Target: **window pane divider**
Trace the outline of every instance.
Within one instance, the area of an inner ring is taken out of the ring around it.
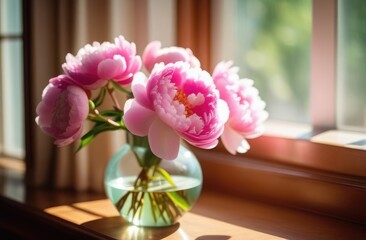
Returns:
[[[332,129],[336,128],[336,36],[337,38],[336,31],[337,24],[336,17],[337,7],[336,0],[313,0],[313,9],[312,39],[311,62],[311,84],[310,93],[311,115],[311,123],[314,129],[314,130],[325,129]]]

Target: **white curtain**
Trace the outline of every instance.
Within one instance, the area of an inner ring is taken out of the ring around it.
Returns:
[[[41,99],[41,94],[49,79],[62,73],[61,65],[65,60],[65,55],[69,52],[75,55],[79,48],[94,41],[113,41],[118,35],[122,35],[129,41],[136,43],[138,54],[142,53],[143,49],[150,40],[161,40],[164,46],[176,45],[175,28],[175,1],[165,0],[154,1],[140,0],[32,0],[32,9],[31,37],[32,43],[31,66],[32,94],[34,98],[32,102],[34,113],[37,104]],[[75,154],[77,143],[63,148],[57,148],[53,146],[53,140],[49,138],[34,124],[33,133],[33,145],[31,161],[27,163],[27,183],[32,186],[45,186],[55,188],[71,188],[82,191],[91,190],[100,192],[104,191],[103,180],[105,166],[113,154],[125,141],[123,131],[104,133],[100,135],[87,147]],[[85,124],[85,131],[91,125]]]

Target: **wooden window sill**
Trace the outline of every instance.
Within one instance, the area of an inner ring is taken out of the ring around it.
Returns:
[[[344,147],[322,144],[300,139],[274,138],[266,135],[256,139],[252,139],[250,143],[252,149],[244,155],[230,155],[220,144],[215,151],[209,151],[196,148],[191,148],[199,160],[204,174],[204,183],[206,188],[215,191],[219,190],[231,195],[235,195],[245,199],[250,198],[273,204],[300,209],[366,225],[366,211],[365,207],[366,195],[366,184],[365,151],[357,149],[348,149]]]
[[[24,189],[21,176],[14,173],[10,174],[1,174],[0,183],[1,188],[0,203],[0,231],[2,235],[11,239],[67,239],[202,239],[323,239],[362,239],[366,234],[366,229],[365,225],[354,223],[303,211],[237,197],[211,190],[204,190],[199,200],[191,211],[182,217],[178,223],[170,227],[164,228],[138,228],[127,224],[124,220],[120,218],[110,202],[106,200],[104,194],[84,193],[78,193],[70,191],[49,191],[42,189]],[[12,190],[9,192],[9,183]]]

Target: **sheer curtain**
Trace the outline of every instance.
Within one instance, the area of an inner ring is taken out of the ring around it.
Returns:
[[[31,6],[31,87],[31,94],[32,98],[31,107],[33,122],[31,126],[31,139],[29,143],[31,151],[27,152],[27,183],[31,186],[43,186],[55,188],[72,188],[80,191],[84,190],[103,191],[103,178],[105,166],[112,155],[125,141],[123,131],[105,133],[100,135],[87,147],[75,154],[77,143],[71,146],[60,148],[54,147],[53,141],[40,131],[34,122],[36,106],[41,99],[42,90],[46,86],[49,79],[62,73],[61,65],[65,60],[65,55],[69,52],[75,55],[79,48],[94,41],[113,41],[118,35],[122,35],[129,41],[136,43],[139,55],[149,40],[161,40],[164,47],[176,44],[175,35],[175,1],[165,0],[154,1],[142,0],[48,0],[33,0]],[[164,18],[160,13],[164,12]],[[85,129],[89,128],[85,124]]]

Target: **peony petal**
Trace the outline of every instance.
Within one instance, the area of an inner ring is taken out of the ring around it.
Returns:
[[[142,60],[143,64],[150,73],[153,68],[156,61],[155,60],[155,59],[157,52],[161,47],[161,42],[157,41],[151,41],[145,48],[142,56]]]
[[[45,88],[42,100],[37,106],[36,110],[37,114],[36,122],[44,132],[56,139],[55,144],[60,146],[64,146],[74,141],[80,137],[82,130],[82,123],[87,117],[89,109],[87,95],[83,89],[77,86],[68,86],[62,82],[62,75],[59,80],[55,79]]]
[[[200,63],[198,59],[194,56],[191,50],[187,48],[187,49],[175,46],[171,47],[161,48],[161,42],[157,41],[153,41],[146,46],[142,57],[145,68],[150,72],[151,72],[155,65],[159,63],[163,63],[166,64],[171,63],[175,63],[180,61],[188,63],[193,67],[200,67]]]
[[[237,149],[236,151],[239,153],[245,153],[250,149],[250,145],[249,144],[245,138],[242,139],[244,140],[242,140],[240,145]]]
[[[109,80],[113,79],[121,85],[130,85],[133,75],[141,68],[141,57],[136,55],[136,45],[127,41],[121,36],[116,38],[114,44],[109,42],[104,42],[101,44],[95,41],[92,45],[88,44],[86,45],[78,51],[76,57],[68,53],[66,57],[66,63],[62,64],[62,67],[65,73],[78,85],[85,89],[94,90],[104,86],[107,82]]]
[[[120,56],[115,56],[114,59],[106,59],[102,61],[98,64],[98,76],[102,79],[110,80],[117,76],[120,72],[124,72],[126,68],[126,62],[124,58]]]
[[[65,70],[64,70],[68,76],[72,79],[73,79],[74,85],[77,85],[85,89],[92,90],[94,90],[104,86],[107,82],[107,80],[101,79],[99,79],[99,77],[85,73],[77,72],[72,72]]]
[[[155,113],[152,111],[139,104],[138,102],[133,99],[130,99],[126,101],[124,108],[125,113],[123,119],[127,128],[134,134],[140,136],[147,136],[149,131],[149,128],[152,122],[154,121],[155,117]]]
[[[218,116],[220,123],[224,124],[228,121],[230,113],[229,108],[226,102],[221,99],[218,99],[217,104],[217,105]]]
[[[215,68],[213,74],[214,82],[220,93],[220,97],[229,105],[230,112],[229,120],[225,126],[225,130],[222,139],[226,148],[232,153],[239,152],[245,152],[249,149],[249,145],[244,138],[253,138],[257,137],[263,133],[263,122],[268,118],[268,113],[264,110],[265,104],[258,95],[259,91],[254,86],[254,81],[250,79],[240,79],[238,74],[239,68],[237,67],[233,67],[233,62],[229,61],[230,62],[220,62]]]
[[[245,141],[244,137],[227,125],[225,125],[225,128],[222,135],[221,134],[221,139],[223,144],[228,151],[230,153],[234,155],[237,152],[242,153],[246,152],[249,148],[249,144],[245,144],[246,141]]]
[[[203,139],[198,139],[195,141],[190,141],[186,140],[186,141],[195,146],[203,149],[211,149],[217,146],[218,142],[218,140],[216,139],[209,139],[206,141],[201,140]]]
[[[76,140],[79,139],[82,133],[82,127],[80,127],[78,131],[72,136],[64,139],[59,139],[55,140],[54,144],[55,144],[59,147],[63,147],[70,144]]]
[[[78,87],[74,86],[71,86],[67,89],[69,93],[69,101],[72,101],[71,110],[70,108],[69,117],[70,118],[69,123],[70,125],[77,124],[79,124],[87,118],[89,111],[89,105],[85,103],[88,103],[88,98],[85,92],[85,91]]]
[[[158,56],[156,56],[156,58],[154,60],[155,63],[159,63],[162,62],[166,64],[170,63],[174,63],[179,61],[188,62],[190,61],[190,57],[186,50],[182,48],[175,47],[171,47],[169,48],[161,49]]]
[[[180,138],[178,134],[171,128],[165,124],[159,119],[156,118],[152,124],[149,131],[149,144],[152,151],[155,155],[162,158],[166,160],[172,160],[176,158],[178,154],[179,150],[180,142]]]
[[[147,78],[144,73],[140,72],[137,72],[134,76],[131,86],[131,88],[135,97],[136,101],[145,107],[151,109],[153,109],[152,102],[148,100],[146,89],[146,84]]]

